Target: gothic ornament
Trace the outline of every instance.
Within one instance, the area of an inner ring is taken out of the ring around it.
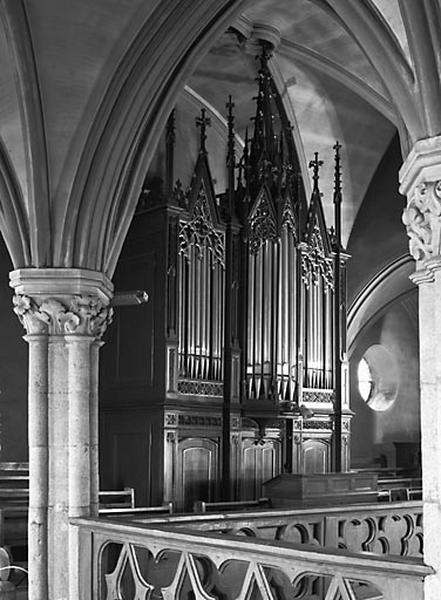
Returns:
[[[328,404],[334,401],[335,394],[333,390],[308,390],[304,389],[303,392],[302,399],[304,403],[324,403]]]
[[[63,296],[59,298],[49,297],[38,298],[38,300],[22,294],[16,294],[13,298],[14,310],[28,334],[70,335],[68,334],[86,335],[100,339],[112,319],[113,309],[96,297],[88,295],[77,295]]]
[[[307,287],[311,285],[317,285],[321,276],[328,289],[334,289],[334,279],[332,258],[326,255],[325,249],[321,232],[317,220],[310,237],[309,243],[302,243],[300,247],[302,254],[302,277],[304,282]]]
[[[191,215],[191,220],[187,222],[180,222],[179,233],[179,252],[189,259],[190,248],[194,246],[196,249],[197,258],[202,259],[206,252],[210,252],[213,259],[213,266],[219,264],[223,269],[225,265],[224,260],[224,242],[223,235],[215,229],[211,218],[207,195],[204,185],[202,182]]]
[[[441,211],[441,180],[434,182],[422,182],[415,187],[414,193],[410,198],[408,206],[404,209],[402,219],[409,237],[409,250],[414,259],[418,261],[427,260],[440,252],[440,235],[441,225],[440,221]]]
[[[307,222],[304,240],[300,246],[302,254],[302,277],[305,285],[308,289],[311,285],[318,285],[320,278],[323,278],[325,285],[328,289],[334,289],[334,280],[333,261],[330,252],[330,244],[329,235],[325,223],[321,198],[322,195],[319,189],[319,169],[323,165],[323,161],[319,160],[318,153],[314,152],[314,160],[310,161],[309,166],[313,171],[313,189]]]
[[[178,392],[182,394],[199,395],[205,396],[222,397],[223,395],[223,384],[211,381],[193,380],[186,379],[182,379],[178,381]]]
[[[249,226],[250,230],[249,239],[249,245],[251,254],[256,254],[265,241],[273,241],[277,240],[277,230],[275,216],[269,199],[264,189],[263,189],[249,218]]]
[[[290,198],[287,195],[283,204],[281,221],[282,227],[285,227],[291,232],[295,239],[297,239],[297,221]]]

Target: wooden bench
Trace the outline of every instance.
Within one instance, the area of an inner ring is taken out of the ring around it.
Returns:
[[[391,490],[389,489],[384,489],[382,490],[378,490],[377,494],[377,498],[379,502],[391,502],[392,500]]]
[[[380,488],[383,487],[391,488],[398,487],[407,487],[413,485],[419,485],[422,481],[421,477],[394,477],[390,478],[378,478],[378,485]]]
[[[122,490],[100,491],[99,494],[99,503],[100,509],[131,509],[135,508],[135,490],[131,487],[127,487]]]
[[[203,513],[215,511],[215,512],[233,510],[245,510],[253,508],[261,508],[270,507],[271,504],[269,498],[259,498],[258,500],[252,501],[234,501],[214,502],[196,501],[193,505],[193,513]]]
[[[131,509],[135,508],[135,493],[133,488],[125,488],[124,490],[104,491],[99,491],[99,503],[100,509]],[[0,484],[0,506],[27,506],[29,502],[29,488],[2,487]]]
[[[421,478],[407,477],[409,478],[394,478],[380,479],[378,480],[379,494],[389,494],[389,501],[403,501],[411,499],[421,499],[421,497],[413,496],[412,492],[409,496],[409,490],[421,490],[422,486],[422,482]]]
[[[418,488],[410,489],[408,488],[406,491],[406,499],[409,501],[418,500],[422,500],[422,488]]]
[[[149,516],[153,514],[165,515],[170,514],[174,514],[174,507],[173,502],[169,502],[162,505],[149,507],[105,508],[99,508],[99,515],[101,516],[115,518],[128,518],[132,517],[141,518],[144,516]]]

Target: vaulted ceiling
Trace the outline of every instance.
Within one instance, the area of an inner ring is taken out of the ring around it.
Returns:
[[[405,154],[416,139],[441,132],[439,42],[440,7],[438,0],[417,3],[412,0],[252,0],[14,0],[1,0],[0,55],[0,81],[1,197],[0,226],[16,266],[83,266],[112,273],[135,207],[141,184],[168,114],[185,84],[222,115],[227,93],[235,97],[238,131],[242,136],[252,109],[255,48],[258,39],[270,41],[275,49],[271,67],[291,119],[304,170],[312,152],[318,149],[327,163],[322,176],[325,200],[330,197],[330,149],[336,138],[344,145],[345,183],[345,235],[347,239],[369,181],[397,127]]]

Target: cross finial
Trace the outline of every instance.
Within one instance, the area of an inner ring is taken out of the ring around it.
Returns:
[[[319,155],[317,151],[314,154],[314,160],[310,161],[308,166],[313,169],[313,175],[314,189],[318,189],[319,174],[319,170],[322,165],[323,165],[323,161],[318,159]]]
[[[262,41],[261,44],[261,53],[260,55],[256,57],[260,62],[260,68],[262,72],[266,72],[268,69],[268,63],[272,56],[270,44],[266,43]]]
[[[230,94],[227,102],[226,107],[228,111],[227,117],[228,127],[228,153],[227,162],[228,166],[234,167],[235,163],[234,142],[234,120],[233,109],[235,105],[232,100],[232,96]]]
[[[342,189],[341,188],[341,163],[340,150],[342,147],[340,143],[337,140],[333,147],[335,154],[335,159],[334,182],[334,202],[341,202]]]
[[[200,127],[200,152],[206,153],[205,142],[207,138],[206,131],[206,127],[211,125],[211,119],[206,116],[206,109],[202,107],[201,112],[201,116],[196,118],[196,123],[197,127]]]
[[[228,100],[226,104],[226,108],[228,109],[228,119],[233,118],[233,109],[235,106],[234,102],[232,101],[232,97],[233,96],[229,95]]]

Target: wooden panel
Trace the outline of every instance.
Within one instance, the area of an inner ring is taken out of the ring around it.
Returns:
[[[116,489],[122,489],[125,487],[133,487],[135,490],[135,497],[136,505],[141,506],[147,504],[149,500],[150,462],[151,459],[149,450],[150,442],[150,436],[146,433],[134,433],[115,433],[113,437],[113,487]]]
[[[216,499],[216,481],[218,477],[219,467],[219,461],[218,457],[219,447],[217,443],[209,439],[187,438],[178,443],[177,454],[177,476],[175,480],[178,484],[174,494],[179,506],[187,510],[191,510],[194,502],[198,500],[213,501]]]
[[[267,439],[263,444],[256,444],[253,439],[247,439],[243,441],[242,452],[242,458],[240,468],[239,497],[244,500],[252,500],[257,499],[262,496],[262,484],[266,481],[278,475],[280,470],[280,442]]]
[[[306,473],[326,473],[329,469],[328,465],[329,461],[329,446],[327,443],[320,440],[306,440],[303,445],[303,471]]]
[[[255,484],[257,468],[257,447],[249,440],[244,443],[248,446],[243,448],[240,481],[240,499],[247,500],[255,499],[256,495],[256,486]]]
[[[106,338],[106,344],[102,351],[103,383],[105,388],[117,386],[152,385],[154,374],[154,352],[156,312],[155,299],[155,284],[156,262],[155,252],[151,251],[129,259],[121,260],[115,278],[115,287],[117,291],[145,290],[150,295],[147,304],[115,307],[114,321],[108,331]]]
[[[162,469],[163,453],[162,449],[163,439],[161,415],[153,412],[127,408],[127,410],[103,410],[100,419],[100,489],[121,489],[127,486],[135,488],[135,499],[137,505],[153,505],[162,503],[163,495],[163,484]]]

